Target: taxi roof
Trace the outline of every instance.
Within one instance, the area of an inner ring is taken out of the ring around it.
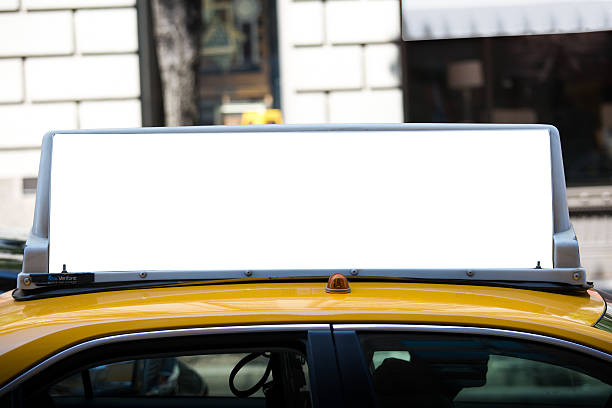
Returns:
[[[579,294],[563,294],[508,288],[464,285],[355,281],[351,283],[352,292],[345,294],[328,294],[323,282],[283,282],[251,283],[247,288],[240,284],[201,284],[93,293],[24,302],[15,301],[8,292],[0,296],[0,354],[3,358],[0,368],[0,384],[37,361],[78,342],[115,334],[166,329],[239,325],[311,323],[386,323],[450,325],[497,328],[541,334],[580,343],[607,352],[611,351],[610,334],[592,327],[605,311],[605,303],[593,289]]]
[[[555,127],[543,125],[480,125],[400,124],[396,125],[359,125],[204,127],[95,130],[50,132],[43,141],[33,228],[25,248],[22,274],[18,275],[16,298],[27,299],[55,289],[198,280],[325,277],[337,271],[356,278],[396,278],[444,281],[531,282],[578,288],[589,287],[579,259],[577,242],[569,220],[559,136]],[[187,174],[203,187],[194,196],[182,195],[189,183],[176,181]],[[165,210],[170,201],[174,213]],[[177,168],[172,178],[165,174]]]

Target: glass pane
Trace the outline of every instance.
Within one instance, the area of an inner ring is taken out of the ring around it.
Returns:
[[[304,408],[310,404],[308,369],[303,355],[293,351],[222,353],[130,360],[96,366],[88,370],[94,397],[140,397],[173,396],[215,398],[219,397],[262,398],[285,398],[283,406]],[[49,393],[53,397],[80,396],[84,395],[80,373],[52,386]]]
[[[84,391],[82,377],[82,373],[77,373],[55,384],[51,387],[49,391],[49,395],[53,397],[70,396],[84,396]]]
[[[132,360],[123,362],[102,365],[89,370],[92,386],[93,395],[116,395],[133,394],[137,386],[134,382],[137,380],[136,373],[137,362]],[[163,372],[161,368],[155,372]]]
[[[180,357],[178,361],[202,377],[206,379],[207,389],[207,395],[212,396],[234,396],[230,388],[228,379],[232,370],[240,361],[248,356],[248,354],[218,354],[214,355],[207,355]],[[252,361],[239,371],[235,378],[234,383],[238,390],[245,390],[255,385],[265,374],[269,359],[262,355]],[[253,395],[255,397],[264,397],[263,391],[260,387]],[[272,380],[271,374],[269,379]]]
[[[562,144],[566,178],[569,185],[609,184],[612,180],[612,79],[609,74],[612,67],[612,31],[548,35],[537,35],[414,41],[404,43],[406,54],[404,61],[409,83],[407,90],[408,122],[547,123],[557,126],[563,138]]]
[[[584,403],[593,406],[603,406],[605,399],[612,391],[612,387],[599,380],[577,371],[548,363],[500,355],[490,355],[486,382],[483,386],[474,388],[465,388],[456,396],[455,401],[474,404],[483,402],[521,405],[527,403],[535,404],[552,403],[580,406]]]
[[[361,338],[363,350],[369,365],[375,392],[382,408],[403,406],[426,407],[524,407],[606,407],[612,397],[612,367],[608,364],[595,359],[552,347],[506,339],[481,337],[389,334],[363,334]]]
[[[278,49],[276,34],[276,2],[268,0],[202,0],[202,23],[204,28],[200,44],[199,74],[200,104],[200,123],[205,125],[216,124],[227,125],[277,123],[282,122],[280,111]]]
[[[534,268],[540,260],[542,268],[552,267],[552,203],[549,135],[547,130],[514,130],[370,132],[309,132],[182,134],[61,134],[54,136],[51,193],[49,271],[60,272],[64,263],[69,271],[184,270],[232,270],[454,268]]]
[[[374,351],[372,358],[372,366],[375,371],[386,359],[391,358],[397,359],[409,362],[410,360],[410,353],[407,351]]]

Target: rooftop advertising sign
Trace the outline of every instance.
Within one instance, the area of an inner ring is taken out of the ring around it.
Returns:
[[[23,273],[96,273],[79,279],[98,282],[132,276],[165,279],[172,273],[185,279],[253,277],[326,276],[333,271],[345,271],[354,275],[439,278],[475,277],[474,270],[481,279],[521,280],[538,275],[536,280],[550,280],[547,274],[566,267],[562,281],[572,283],[573,270],[580,268],[576,241],[569,223],[558,134],[554,128],[545,126],[403,125],[346,125],[342,126],[284,126],[210,127],[60,132],[48,134],[44,141],[34,226],[25,253]]]

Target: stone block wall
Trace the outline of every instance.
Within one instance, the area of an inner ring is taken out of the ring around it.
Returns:
[[[404,122],[401,84],[400,35],[400,6],[398,0],[278,0],[281,92],[284,118],[286,123],[386,123]]]
[[[46,132],[53,129],[66,129],[112,127],[136,127],[141,125],[137,16],[135,0],[0,0],[0,116],[0,234],[4,231],[26,231],[31,227],[35,195],[30,187],[32,178],[37,177],[41,138]]]

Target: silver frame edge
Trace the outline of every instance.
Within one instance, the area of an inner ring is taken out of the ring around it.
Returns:
[[[341,273],[350,278],[392,278],[426,280],[464,281],[487,282],[507,282],[557,283],[569,285],[575,287],[591,287],[587,284],[585,269],[580,267],[555,268],[548,269],[506,268],[488,269],[484,268],[406,269],[361,269],[349,268],[343,269],[247,270],[229,270],[225,271],[207,270],[194,270],[172,271],[158,270],[122,271],[71,272],[71,275],[86,274],[94,274],[94,283],[120,284],[153,281],[214,280],[251,279],[327,277],[335,273]],[[42,288],[53,288],[53,285],[39,284],[34,283],[30,273],[21,272],[18,277],[17,288],[26,291]],[[63,276],[58,271],[52,275]]]

